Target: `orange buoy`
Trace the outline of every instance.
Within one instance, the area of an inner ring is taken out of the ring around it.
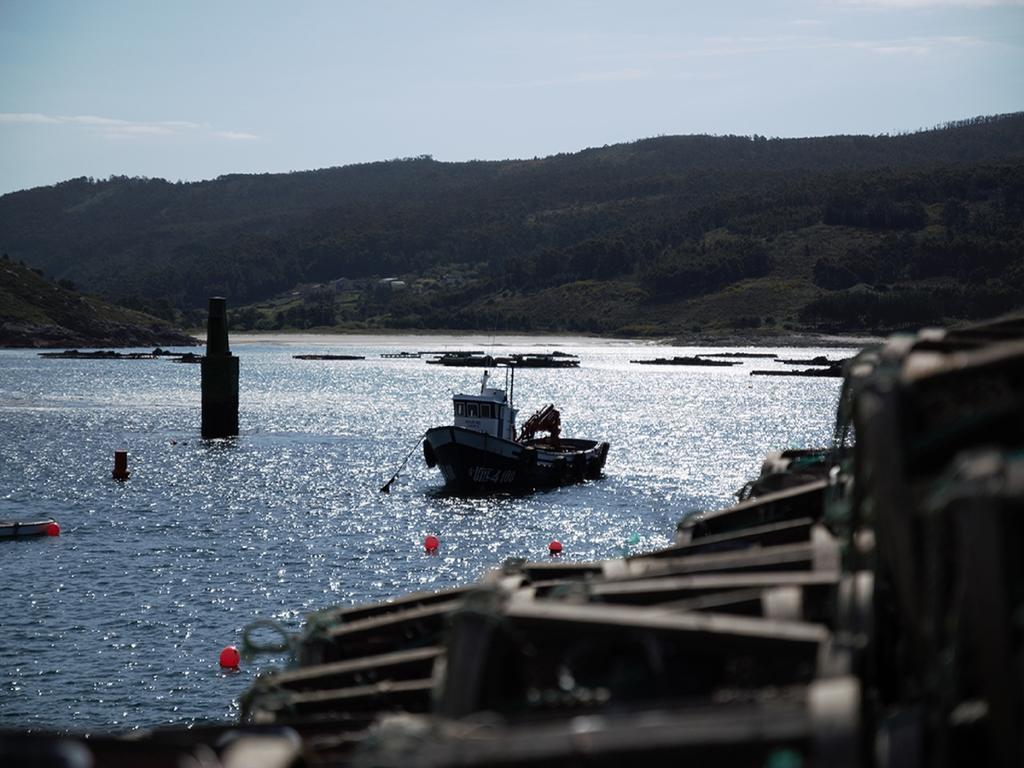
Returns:
[[[548,548],[551,555],[557,555],[561,553],[563,548],[562,544],[556,540],[552,540],[550,543]]]
[[[46,528],[46,535],[54,537],[60,535],[60,528],[59,524],[55,522],[51,522]]]
[[[439,539],[433,535],[427,535],[424,540],[424,547],[426,552],[433,553],[437,551],[439,547]]]
[[[114,454],[115,461],[112,476],[114,480],[127,480],[129,476],[128,465],[128,455],[126,450],[117,450]]]
[[[240,653],[234,645],[228,645],[220,652],[219,663],[222,668],[233,669],[237,669],[240,662]]]

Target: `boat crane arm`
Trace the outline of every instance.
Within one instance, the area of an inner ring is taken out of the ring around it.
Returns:
[[[560,433],[560,413],[552,404],[548,404],[529,417],[522,426],[518,440],[521,442],[533,439],[538,432],[547,431],[553,443],[558,444]]]

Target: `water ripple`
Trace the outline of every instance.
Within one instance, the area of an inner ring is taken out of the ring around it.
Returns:
[[[515,386],[522,417],[548,401],[559,405],[566,434],[606,439],[612,443],[604,479],[532,495],[463,500],[440,493],[440,475],[414,455],[389,495],[377,492],[426,428],[449,420],[451,390],[475,387],[480,372],[427,366],[418,360],[382,360],[380,351],[421,348],[417,339],[392,339],[366,346],[242,345],[240,438],[230,441],[199,440],[199,367],[156,361],[54,361],[26,351],[0,351],[0,518],[57,517],[64,533],[58,538],[0,543],[3,583],[0,589],[0,726],[122,729],[238,716],[236,700],[258,671],[283,664],[282,657],[261,657],[233,675],[215,664],[221,646],[239,641],[246,623],[269,617],[296,631],[310,611],[466,584],[509,557],[545,558],[550,539],[563,541],[566,560],[592,560],[668,544],[678,519],[689,511],[727,505],[770,449],[827,444],[839,386],[835,379],[752,379],[749,364],[727,369],[653,369],[628,364],[631,357],[652,356],[649,347],[561,343],[558,348],[581,355],[582,369],[519,371]],[[292,353],[325,351],[367,355],[364,361],[325,363],[292,360]],[[112,452],[129,450],[131,478],[126,484],[111,481]],[[430,532],[442,540],[437,556],[424,553],[421,540]],[[694,354],[695,349],[657,348],[657,355]]]

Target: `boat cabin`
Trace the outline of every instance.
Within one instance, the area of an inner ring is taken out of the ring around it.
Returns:
[[[454,416],[454,426],[472,430],[508,440],[516,440],[515,423],[516,411],[508,400],[505,390],[488,386],[490,375],[486,370],[482,376],[480,394],[453,394]]]

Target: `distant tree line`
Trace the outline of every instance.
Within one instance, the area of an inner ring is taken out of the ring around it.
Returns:
[[[526,295],[542,296],[560,286],[609,284],[629,303],[636,318],[753,280],[797,280],[812,292],[792,318],[811,325],[902,322],[894,296],[906,298],[905,313],[919,318],[942,308],[926,295],[943,296],[948,309],[970,317],[984,305],[1015,306],[1024,240],[1024,114],[961,121],[936,129],[900,136],[837,136],[818,139],[691,136],[661,137],[531,161],[440,163],[427,156],[290,174],[228,175],[209,182],[172,183],[142,178],[79,179],[0,197],[0,248],[63,281],[179,323],[195,316],[210,295],[227,295],[234,307],[270,299],[305,284],[325,284],[340,277],[365,280],[400,276],[411,285],[425,276],[443,276],[399,296],[368,289],[342,305],[332,291],[305,297],[269,314],[253,310],[233,319],[241,327],[313,328],[345,323],[383,323],[401,327],[499,328],[529,330],[555,321],[553,311],[527,310]],[[598,330],[620,321],[590,307],[563,322]],[[751,325],[764,319],[747,311],[729,320]]]

